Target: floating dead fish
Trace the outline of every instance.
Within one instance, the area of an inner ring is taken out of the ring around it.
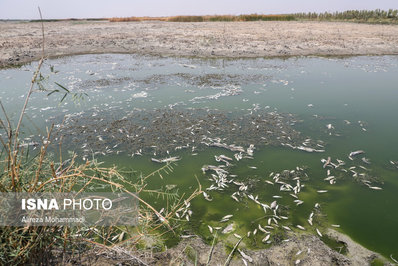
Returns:
[[[282,226],[282,228],[284,228],[286,230],[291,231],[291,229],[287,226]]]
[[[232,215],[228,215],[224,216],[221,220],[229,219],[234,216]]]
[[[238,198],[236,196],[232,195],[230,196],[237,202],[239,202]]]
[[[254,148],[255,149],[253,144],[250,144],[246,151],[248,155],[252,156],[254,152]]]
[[[370,189],[377,190],[382,190],[382,188],[380,187],[373,186],[369,186]]]
[[[263,228],[259,223],[258,225],[258,229],[263,232],[266,233],[270,234],[269,233],[269,232]]]
[[[335,180],[335,176],[330,176],[324,179],[325,180],[330,182],[330,184],[334,184]]]
[[[341,226],[337,224],[331,224],[331,226],[338,228]]]
[[[298,228],[302,230],[306,230],[303,226],[299,225],[297,225],[297,229]]]
[[[212,201],[212,200],[209,195],[205,192],[203,192],[203,194],[204,198],[208,201]]]
[[[321,193],[325,193],[329,191],[327,190],[319,190],[316,192]]]
[[[331,163],[331,157],[328,157],[323,166],[323,168],[324,168]]]
[[[262,240],[263,244],[264,243],[268,241],[271,235],[269,234],[265,236]]]
[[[213,233],[213,228],[209,225],[208,224],[208,228],[211,234]]]
[[[369,164],[370,164],[370,160],[364,157],[361,159],[364,163]]]
[[[224,234],[231,233],[229,232],[233,231],[233,224],[230,224],[224,228],[222,232]]]
[[[236,238],[241,239],[242,237],[241,236],[235,233],[233,234]]]
[[[151,161],[159,163],[162,163],[173,162],[181,160],[181,158],[177,157],[168,157],[170,158],[159,159],[151,158]]]
[[[312,152],[316,152],[321,153],[326,151],[324,150],[320,150],[308,147],[301,146],[297,146],[299,147],[296,147],[296,149],[312,153]]]
[[[353,158],[352,157],[354,156],[365,153],[363,150],[360,150],[356,151],[350,152],[349,157]]]

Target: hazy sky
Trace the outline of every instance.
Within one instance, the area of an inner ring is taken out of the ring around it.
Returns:
[[[187,0],[61,0],[0,0],[0,19],[38,19],[37,5],[41,7],[44,18],[77,18],[100,17],[152,16],[190,15],[219,14],[248,14],[252,13],[275,14],[299,12],[320,11],[339,11],[351,9],[390,9],[388,8],[398,9],[398,0],[290,0],[199,0],[195,1]]]

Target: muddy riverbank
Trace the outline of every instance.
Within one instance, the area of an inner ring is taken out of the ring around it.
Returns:
[[[290,237],[291,241],[278,244],[268,249],[258,250],[249,250],[242,245],[239,246],[232,257],[229,265],[244,265],[244,261],[249,265],[358,265],[371,265],[372,262],[378,261],[388,266],[392,264],[378,254],[364,248],[346,236],[329,228],[328,235],[347,247],[347,253],[343,255],[329,247],[316,236],[306,234],[300,235],[291,233]],[[92,263],[99,263],[102,265],[116,265],[114,263],[140,265],[222,265],[226,262],[231,251],[221,241],[213,246],[206,244],[198,236],[181,241],[178,245],[163,252],[153,252],[149,250],[134,251],[132,252],[122,249],[108,250],[96,249],[88,251],[78,258],[67,258],[62,265],[71,265],[78,262],[84,265],[88,265]],[[228,244],[233,245],[239,241],[234,237],[232,241]],[[55,265],[60,265],[60,262],[54,261]]]
[[[212,22],[190,23],[156,22],[123,22],[119,23],[72,21],[44,22],[46,40],[45,50],[47,55],[52,57],[77,54],[100,53],[133,53],[166,56],[181,56],[211,58],[216,57],[234,58],[319,55],[324,56],[379,55],[398,54],[398,25],[377,25],[348,23],[326,22],[271,21],[267,22]],[[36,60],[41,56],[41,23],[19,22],[0,22],[0,66],[12,66]]]

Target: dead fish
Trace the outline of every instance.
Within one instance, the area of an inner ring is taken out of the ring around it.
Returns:
[[[356,151],[350,152],[349,157],[351,157],[361,154],[365,153],[363,150],[360,150]]]
[[[238,249],[238,251],[244,259],[250,262],[251,264],[253,261],[253,259],[242,251],[243,250]]]
[[[227,226],[223,229],[222,233],[225,234],[230,233],[233,229],[233,224],[231,224]]]
[[[316,192],[321,193],[325,193],[329,191],[327,190],[319,190]]]
[[[237,196],[232,195],[231,196],[235,201],[239,202],[238,198],[235,197]]]
[[[287,226],[281,226],[286,230],[291,231],[291,229]]]
[[[334,129],[333,125],[331,124],[327,124],[326,126],[329,130]]]
[[[264,243],[268,241],[270,237],[270,234],[266,235],[262,240],[263,243],[264,241]]]
[[[306,230],[303,226],[299,225],[297,225],[297,229],[298,228],[302,230]]]
[[[380,187],[373,186],[369,186],[370,189],[377,190],[382,190],[382,188]]]
[[[224,216],[221,220],[226,220],[231,218],[232,217],[234,216],[232,215],[228,215]]]
[[[331,226],[338,228],[341,226],[337,224],[331,224]]]
[[[331,163],[331,157],[328,157],[323,166],[323,168],[324,168]]]
[[[318,228],[316,228],[316,231],[319,236],[322,237],[322,235],[320,231],[319,232]]]
[[[241,236],[235,233],[233,234],[236,238],[241,239],[242,237]]]
[[[258,225],[258,229],[264,233],[268,233],[269,235],[269,232],[263,228],[259,223]]]
[[[208,228],[211,234],[213,233],[213,228],[209,225],[208,224]]]
[[[362,160],[364,163],[369,164],[370,164],[370,160],[367,158],[363,157]]]
[[[203,192],[203,194],[204,198],[208,201],[212,201],[212,200],[209,195],[205,192]]]

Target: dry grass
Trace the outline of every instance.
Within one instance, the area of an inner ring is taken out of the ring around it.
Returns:
[[[42,22],[42,57],[33,75],[24,104],[21,108],[19,118],[15,127],[1,102],[0,130],[4,130],[0,135],[0,192],[4,193],[13,192],[76,192],[95,191],[99,186],[104,191],[119,191],[129,194],[139,202],[138,221],[137,226],[123,227],[88,227],[46,226],[30,226],[22,227],[10,226],[0,227],[0,265],[36,264],[45,265],[54,263],[54,252],[62,251],[62,256],[73,257],[76,253],[79,258],[81,253],[93,246],[104,249],[119,250],[120,245],[127,249],[124,253],[138,248],[143,238],[161,239],[164,234],[175,231],[182,224],[178,214],[181,210],[187,211],[191,200],[202,193],[201,187],[198,181],[198,188],[188,195],[178,195],[177,191],[165,191],[161,189],[146,190],[148,179],[169,174],[173,171],[173,165],[167,164],[148,175],[132,178],[129,172],[120,171],[117,167],[103,167],[94,159],[79,164],[77,155],[73,154],[68,158],[62,158],[62,146],[59,147],[59,159],[55,160],[49,152],[53,138],[53,125],[49,126],[36,151],[29,150],[29,146],[23,145],[19,137],[20,129],[24,122],[27,107],[33,93],[49,92],[41,87],[41,68],[45,59],[44,50],[44,27]],[[142,199],[144,195],[146,199],[153,197],[162,197],[164,202],[163,211],[159,211],[147,201]],[[131,254],[127,254],[139,264],[146,265]],[[69,92],[65,87],[66,93],[63,100]],[[64,263],[58,259],[56,263]],[[59,92],[56,90],[49,93]]]
[[[157,21],[180,22],[197,22],[220,21],[286,21],[295,20],[294,16],[290,15],[269,15],[251,14],[249,15],[240,15],[236,16],[232,15],[217,15],[195,16],[182,16],[160,17],[134,17],[112,18],[109,19],[110,22],[126,22],[153,21]]]

